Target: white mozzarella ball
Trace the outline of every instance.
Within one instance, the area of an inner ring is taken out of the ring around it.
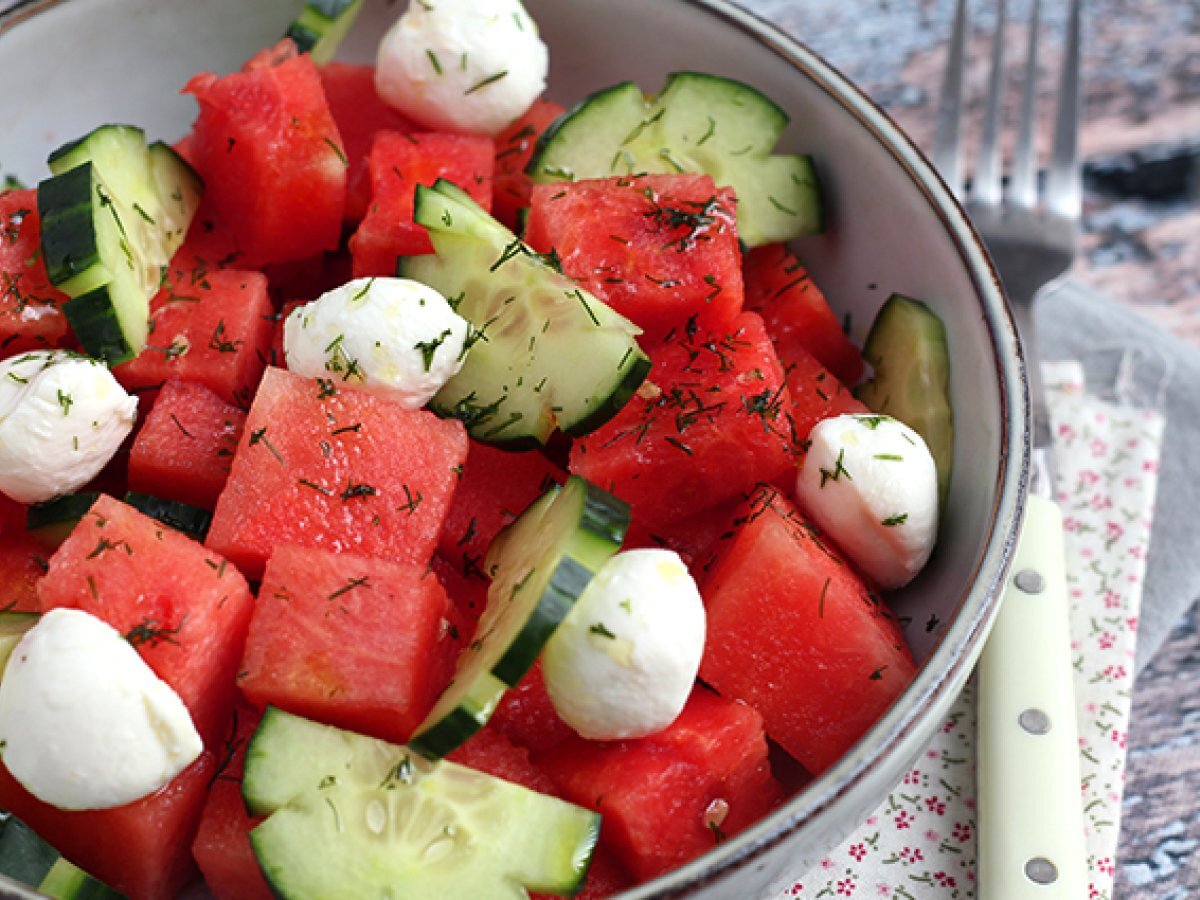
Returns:
[[[802,507],[864,573],[884,589],[898,588],[909,582],[927,562],[935,543],[938,513],[936,465],[925,442],[917,432],[897,420],[886,416],[857,414],[833,417],[818,423],[809,436],[810,445],[797,478],[797,496]]]
[[[703,653],[706,629],[704,606],[694,580],[677,554],[669,550],[645,549],[617,553],[595,575],[546,646],[541,660],[546,688],[558,714],[583,737],[602,740],[633,738],[661,731],[675,720],[691,693]]]
[[[545,88],[549,52],[539,36],[537,27],[518,0],[414,0],[383,38],[377,54],[376,87],[381,99],[421,124],[431,128],[495,136],[528,109]]]
[[[406,279],[379,277],[356,279],[291,312],[284,326],[284,349],[288,369],[304,376],[329,378],[386,396],[411,409],[421,408],[461,368],[468,344],[471,325],[456,313],[437,289]]]
[[[0,361],[0,491],[21,503],[38,503],[76,490],[95,477],[114,455],[136,421],[137,399],[128,395],[103,363],[66,350],[28,352]]]
[[[198,757],[204,747],[188,711],[178,695],[150,669],[127,640],[111,626],[85,611],[57,608],[45,614],[22,638],[14,649],[0,683],[0,756],[11,774],[34,796],[56,807],[71,810],[111,808],[133,802],[163,787]]]

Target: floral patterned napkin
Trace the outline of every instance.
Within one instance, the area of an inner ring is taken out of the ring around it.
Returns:
[[[1055,433],[1057,498],[1063,510],[1073,643],[1090,900],[1111,900],[1124,778],[1126,734],[1131,708],[1137,623],[1148,550],[1164,421],[1160,412],[1135,405],[1114,386],[1115,399],[1102,399],[1084,390],[1084,369],[1079,363],[1054,363],[1043,366]],[[851,837],[776,899],[877,898],[884,900],[968,900],[976,897],[974,737],[976,724],[973,681],[965,690],[927,749],[887,799]]]

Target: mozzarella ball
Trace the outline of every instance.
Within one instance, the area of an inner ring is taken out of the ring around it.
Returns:
[[[377,54],[376,87],[382,100],[426,127],[494,136],[526,111],[545,89],[548,61],[548,47],[540,40],[537,27],[518,0],[414,0],[384,37]]]
[[[928,561],[936,539],[938,511],[937,475],[934,461],[922,436],[894,418],[876,415],[842,415],[819,422],[808,437],[810,444],[797,478],[797,496],[801,506],[846,554],[854,565],[883,589],[894,589],[908,583]]]
[[[203,744],[185,705],[171,687],[157,677],[129,642],[108,624],[84,611],[61,608],[46,613],[22,638],[13,651],[0,684],[0,756],[13,777],[41,801],[66,810],[101,809],[128,804],[163,787],[201,755]]]
[[[544,681],[557,713],[584,738],[607,740],[640,737],[663,730],[677,718],[692,690],[704,649],[706,626],[704,606],[694,580],[677,554],[669,550],[643,549],[617,553],[598,571],[544,648],[542,659]]]
[[[21,503],[37,503],[77,490],[95,477],[114,455],[136,421],[137,399],[128,395],[104,364],[69,351],[32,351],[0,361],[0,491]]]
[[[396,278],[359,278],[328,292],[316,300],[292,311],[284,325],[284,349],[288,369],[302,375],[331,379],[386,396],[411,409],[421,408],[463,366],[470,329],[469,322],[456,314],[443,296],[435,289],[415,281]]]

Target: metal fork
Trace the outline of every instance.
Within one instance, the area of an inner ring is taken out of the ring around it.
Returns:
[[[1033,0],[1015,154],[1007,185],[1001,177],[999,141],[1006,16],[1005,0],[999,1],[991,51],[992,65],[977,163],[969,185],[962,177],[960,120],[967,27],[967,0],[959,0],[939,111],[934,162],[965,205],[1000,274],[1023,347],[1030,402],[1031,465],[1028,504],[1009,583],[980,662],[978,686],[979,897],[983,900],[1075,900],[1084,896],[1085,852],[1061,514],[1054,502],[1050,423],[1036,352],[1033,310],[1036,298],[1068,271],[1075,252],[1081,197],[1077,155],[1080,85],[1081,1],[1071,0],[1050,167],[1040,192],[1034,142],[1040,0]]]

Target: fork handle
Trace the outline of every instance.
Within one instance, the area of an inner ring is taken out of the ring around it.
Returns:
[[[979,900],[1079,900],[1085,896],[1085,846],[1061,511],[1051,500],[1030,495],[1012,570],[993,629],[980,659],[978,692]]]

